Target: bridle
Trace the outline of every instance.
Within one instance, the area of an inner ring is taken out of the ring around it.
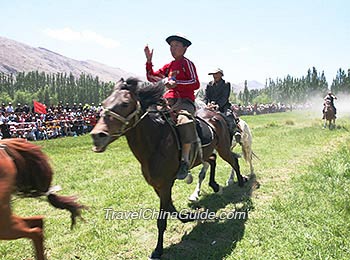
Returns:
[[[117,132],[113,134],[110,135],[113,137],[119,137],[123,135],[129,130],[136,126],[146,115],[149,112],[144,113],[140,118],[141,111],[142,113],[141,105],[139,101],[137,101],[135,110],[132,112],[126,117],[124,117],[119,114],[112,111],[111,109],[107,108],[103,108],[102,115],[105,116],[110,116],[119,121],[122,123],[121,129]],[[133,121],[132,125],[130,122],[133,120]]]

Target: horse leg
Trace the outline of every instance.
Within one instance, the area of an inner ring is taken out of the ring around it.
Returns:
[[[32,240],[35,248],[36,254],[36,260],[45,260],[44,252],[43,239],[43,224],[42,217],[39,216],[30,218],[24,218],[13,215],[10,218],[9,226],[2,232],[0,232],[0,239],[11,240],[22,238],[28,238]]]
[[[42,217],[34,217],[24,218],[17,216],[13,215],[10,205],[10,199],[11,193],[15,184],[16,169],[15,165],[12,160],[3,149],[0,149],[0,159],[1,163],[0,172],[0,222],[1,226],[0,231],[0,239],[7,240],[12,240],[22,238],[28,238],[33,241],[36,252],[36,260],[44,260],[43,235],[43,224]]]
[[[250,173],[253,174],[254,172],[254,170],[252,162],[252,150],[250,145],[242,145],[242,149],[244,156],[245,159],[248,163],[250,168]]]
[[[226,182],[227,187],[228,186],[233,184],[234,182],[234,174],[235,172],[233,168],[232,169],[230,175]]]
[[[159,259],[163,253],[163,247],[164,233],[166,229],[167,225],[167,220],[168,214],[175,213],[177,217],[181,222],[185,223],[190,221],[194,221],[196,218],[196,213],[187,213],[189,214],[184,213],[180,214],[176,209],[172,202],[171,196],[171,192],[172,186],[168,187],[164,187],[158,190],[155,189],[160,199],[160,209],[157,221],[158,234],[158,238],[156,247],[152,253],[150,259]]]
[[[194,192],[189,196],[189,200],[192,201],[197,201],[199,200],[201,185],[204,179],[205,179],[206,173],[209,167],[210,166],[208,162],[203,162],[201,171],[200,171],[198,179],[198,182]]]
[[[233,169],[236,173],[238,184],[241,187],[243,187],[245,182],[247,181],[247,178],[242,176],[240,172],[240,166],[239,168],[238,158],[228,149],[223,149],[225,150],[219,149],[218,148],[218,152],[220,156],[221,157],[231,165]]]
[[[169,187],[164,187],[160,189],[155,189],[160,199],[160,209],[159,214],[157,220],[158,236],[156,248],[155,248],[150,257],[150,259],[160,259],[160,258],[163,253],[163,247],[164,233],[166,229],[167,225],[167,216],[165,213],[170,211],[171,209],[171,186]]]
[[[216,154],[212,154],[209,158],[208,162],[210,165],[210,176],[209,185],[213,190],[216,194],[217,193],[223,190],[222,189],[219,185],[215,180],[216,168]]]
[[[44,256],[43,236],[43,217],[41,216],[32,216],[34,217],[30,217],[22,218],[22,220],[26,222],[27,226],[31,228],[32,229],[37,229],[40,231],[41,229],[41,235],[39,231],[39,235],[34,237],[32,240],[36,251],[36,255],[38,260],[45,259]]]

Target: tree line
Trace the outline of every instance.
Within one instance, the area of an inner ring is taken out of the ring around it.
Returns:
[[[300,78],[296,78],[288,75],[282,79],[278,78],[275,80],[270,79],[266,81],[265,88],[258,90],[248,90],[247,82],[245,82],[244,90],[239,92],[238,96],[234,96],[232,101],[235,103],[241,103],[244,105],[259,103],[275,103],[280,102],[286,104],[303,104],[315,96],[325,96],[329,90],[329,88],[335,95],[341,93],[346,94],[350,94],[350,68],[347,73],[341,68],[337,71],[336,77],[333,80],[330,89],[323,72],[319,73],[314,66],[313,68],[307,71],[307,75]]]
[[[44,72],[34,71],[30,72],[20,72],[16,74],[10,74],[0,73],[0,102],[7,103],[9,102],[25,104],[31,104],[34,99],[48,106],[57,104],[61,101],[68,104],[79,103],[98,104],[109,95],[114,86],[113,82],[101,82],[98,77],[82,74],[77,78],[71,73],[64,73],[48,74]],[[286,104],[302,104],[308,101],[312,97],[316,95],[325,95],[329,88],[323,70],[320,74],[315,67],[308,70],[306,75],[299,78],[293,77],[289,75],[283,78],[271,79],[266,80],[265,88],[258,90],[255,89],[249,90],[246,81],[244,89],[237,94],[232,94],[230,99],[232,103],[240,103],[244,105],[259,103],[275,103],[280,102]],[[341,93],[350,94],[350,69],[346,72],[340,68],[332,82],[330,89],[335,94]],[[203,96],[203,90],[199,95]]]
[[[48,74],[44,72],[34,71],[29,72],[20,72],[16,74],[10,74],[0,73],[0,102],[7,104],[9,102],[16,104],[18,103],[31,105],[33,100],[43,103],[48,106],[53,105],[57,105],[60,101],[71,104],[76,103],[94,103],[96,104],[100,102],[109,95],[115,83],[109,82],[107,83],[100,81],[98,77],[82,74],[77,78],[71,73],[64,73]]]

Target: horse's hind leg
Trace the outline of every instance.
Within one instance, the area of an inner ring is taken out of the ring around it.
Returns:
[[[41,216],[32,216],[34,217],[30,217],[22,218],[23,221],[25,221],[28,227],[31,228],[32,236],[31,238],[33,242],[36,252],[37,259],[45,259],[44,255],[43,236],[43,217]]]
[[[238,158],[228,149],[225,149],[224,151],[221,149],[217,149],[220,156],[221,157],[230,164],[236,173],[238,184],[241,187],[243,187],[245,182],[247,181],[247,178],[242,176],[240,172],[240,167],[238,162]]]
[[[28,238],[32,240],[35,248],[36,256],[36,260],[45,260],[44,252],[43,239],[43,217],[40,216],[23,218],[18,216],[12,215],[10,220],[13,225],[9,227],[6,231],[7,236],[2,238],[5,239],[10,240],[22,238]]]
[[[200,171],[199,175],[199,179],[196,187],[194,192],[189,196],[189,200],[192,201],[197,201],[199,200],[201,185],[204,179],[205,179],[206,173],[209,167],[210,166],[208,162],[203,162],[201,171]]]
[[[248,162],[250,169],[250,173],[253,174],[254,172],[254,168],[252,162],[252,151],[251,146],[248,145],[243,147],[242,148],[245,160]]]
[[[222,190],[219,185],[215,180],[216,168],[216,154],[214,154],[210,156],[208,162],[210,165],[210,176],[209,185],[213,190],[216,193],[220,192],[220,190]]]

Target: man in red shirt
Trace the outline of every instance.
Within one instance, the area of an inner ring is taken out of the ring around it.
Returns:
[[[200,87],[200,85],[194,64],[188,59],[184,55],[188,47],[192,44],[188,39],[183,36],[177,35],[172,35],[166,38],[166,42],[170,45],[170,51],[174,59],[174,60],[164,66],[160,69],[156,71],[153,70],[152,58],[153,56],[153,48],[151,51],[147,45],[144,49],[147,61],[146,64],[147,79],[151,82],[156,82],[160,80],[164,81],[167,90],[164,96],[168,101],[170,106],[176,111],[179,112],[177,118],[177,127],[180,137],[182,145],[182,155],[180,167],[177,176],[178,179],[182,179],[186,178],[189,170],[189,155],[191,147],[191,144],[197,142],[198,139],[196,131],[195,123],[192,117],[195,112],[195,107],[194,103],[195,99],[194,91]]]

